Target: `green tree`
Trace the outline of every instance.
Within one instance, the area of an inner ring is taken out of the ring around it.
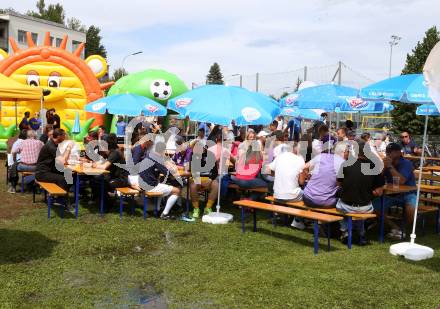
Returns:
[[[67,23],[66,25],[69,29],[86,33],[87,31],[87,27],[78,19],[74,17],[67,19]]]
[[[93,25],[91,25],[87,30],[86,35],[86,39],[85,56],[86,58],[91,55],[99,55],[105,58],[107,57],[107,53],[105,47],[101,44],[101,40],[102,38],[100,34],[100,28]]]
[[[436,43],[440,41],[440,34],[435,26],[430,28],[425,32],[425,36],[422,41],[419,41],[411,53],[407,54],[405,67],[402,71],[402,74],[422,73],[423,67],[430,52]],[[394,110],[390,113],[392,117],[392,130],[395,132],[400,132],[404,130],[409,130],[412,134],[419,135],[423,134],[424,120],[424,116],[416,116],[415,113],[417,105],[413,104],[406,104],[397,102],[393,102]],[[440,134],[440,121],[439,117],[431,117],[429,122],[428,133],[437,135]]]
[[[36,6],[38,10],[37,12],[33,11],[29,11],[28,10],[27,15],[58,23],[64,25],[65,23],[65,12],[63,7],[62,4],[57,3],[55,4],[50,4],[46,7],[45,1],[43,0],[38,0],[36,4]]]
[[[207,77],[206,84],[217,84],[224,85],[223,76],[221,72],[220,66],[215,62],[210,68]]]
[[[111,80],[116,82],[116,81],[125,76],[129,74],[128,73],[123,67],[115,69],[111,78]]]

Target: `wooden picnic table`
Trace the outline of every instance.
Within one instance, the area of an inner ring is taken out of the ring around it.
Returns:
[[[379,242],[383,243],[384,239],[384,219],[385,217],[384,196],[389,195],[393,195],[411,192],[417,190],[417,187],[415,186],[401,185],[395,186],[392,184],[386,184],[384,187],[383,195],[380,197],[381,201],[380,216],[380,225]]]
[[[80,180],[80,176],[86,175],[97,176],[101,176],[100,201],[100,214],[103,215],[104,201],[104,179],[103,175],[110,173],[108,170],[91,167],[85,167],[84,164],[77,164],[75,165],[68,165],[65,167],[69,169],[76,174],[75,181],[75,216],[78,217],[79,198]]]
[[[423,171],[438,172],[440,172],[440,166],[434,166],[430,165],[432,166],[425,166],[423,167]]]
[[[419,161],[421,157],[420,156],[408,155],[404,155],[403,157],[409,160],[412,160]],[[425,161],[431,161],[440,162],[440,157],[424,157]]]

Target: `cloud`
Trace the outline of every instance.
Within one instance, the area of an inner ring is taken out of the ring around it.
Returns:
[[[229,75],[238,73],[243,74],[246,87],[255,88],[255,73],[260,72],[260,88],[267,92],[276,93],[294,84],[299,77],[303,77],[304,65],[309,67],[308,77],[329,82],[335,73],[338,61],[342,61],[362,74],[374,80],[378,80],[387,77],[389,64],[389,38],[393,33],[403,38],[393,51],[393,73],[398,74],[402,68],[407,54],[423,36],[427,28],[438,24],[438,15],[440,4],[439,0],[397,0],[393,1],[375,0],[319,0],[299,1],[277,0],[272,1],[254,0],[212,2],[199,0],[175,1],[125,1],[107,0],[106,2],[78,0],[63,3],[69,17],[74,16],[86,23],[98,25],[102,29],[103,41],[107,48],[111,67],[116,68],[120,66],[123,58],[129,53],[142,50],[143,54],[126,59],[125,66],[131,72],[154,67],[169,70],[181,76],[187,83],[203,81],[210,65],[215,61],[219,63],[226,78],[237,85],[238,79]],[[5,7],[12,6],[23,12],[35,6],[35,0],[23,1],[3,0]],[[361,83],[368,80],[344,67],[342,78],[343,83]],[[268,74],[274,72],[291,72],[280,74]]]

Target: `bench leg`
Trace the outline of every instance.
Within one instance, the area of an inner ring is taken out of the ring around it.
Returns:
[[[316,255],[318,254],[319,244],[319,227],[318,222],[316,219],[314,222],[314,254]]]
[[[122,193],[119,197],[120,203],[120,222],[122,222],[122,218],[123,206],[123,198]]]
[[[24,176],[22,173],[21,180],[21,193],[24,193]]]
[[[253,232],[256,232],[257,230],[257,218],[256,213],[257,213],[256,209],[253,209]]]
[[[102,217],[104,210],[104,178],[102,175],[101,180],[101,186],[100,190],[101,195],[100,198],[101,196],[100,203],[100,214]]]
[[[405,205],[403,205],[402,208],[402,213],[401,230],[401,240],[405,239],[404,238],[404,235],[406,227],[406,220],[405,209]]]
[[[144,220],[146,219],[147,215],[148,202],[148,198],[144,195],[143,202],[143,212]]]
[[[384,215],[385,217],[384,208],[384,197],[382,196],[379,198],[381,199],[380,216],[379,220],[380,224],[379,238],[379,242],[382,243],[384,242]]]
[[[439,206],[437,211],[436,226],[436,230],[437,234],[440,234],[440,206]]]
[[[32,188],[33,199],[33,203],[35,203],[36,188],[36,184],[34,184],[34,186]]]
[[[245,211],[243,205],[241,208],[241,214],[242,230],[243,234],[245,231],[245,220],[244,222],[245,216]]]
[[[131,215],[134,216],[135,214],[135,203],[134,198],[133,196],[129,196],[129,201],[130,205]]]
[[[187,190],[186,195],[186,215],[189,216],[190,202],[190,180],[188,177],[187,181],[187,185],[186,190]]]
[[[348,216],[347,218],[348,224],[348,238],[347,245],[348,249],[351,249],[352,247],[352,228],[353,226],[352,221],[352,217]]]
[[[78,213],[79,197],[80,179],[80,177],[78,173],[77,172],[75,179],[76,179],[75,184],[75,215],[77,219],[78,217]]]
[[[48,203],[48,220],[50,219],[51,213],[52,201],[52,197],[49,195],[47,203]]]
[[[156,196],[154,203],[155,207],[154,205],[154,214],[155,218],[158,218],[158,211],[160,198],[157,198]]]
[[[330,247],[331,228],[330,223],[328,223],[327,226],[327,236],[328,248],[328,252],[330,252],[331,246]]]
[[[66,202],[65,200],[64,203],[60,203],[61,211],[60,210],[61,216],[61,218],[64,218],[64,205]]]

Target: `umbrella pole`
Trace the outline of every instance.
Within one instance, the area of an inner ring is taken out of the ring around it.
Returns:
[[[216,209],[217,213],[221,212],[220,211],[220,199],[221,187],[223,172],[223,135],[223,131],[222,129],[222,134],[220,158],[219,178],[218,193],[218,197]]]
[[[18,129],[17,113],[17,100],[15,100],[15,117],[16,129]]]
[[[411,244],[415,244],[416,232],[416,227],[418,210],[420,193],[420,188],[422,177],[424,158],[426,142],[427,135],[428,119],[429,118],[426,114],[425,119],[424,131],[423,140],[422,153],[420,159],[420,166],[419,168],[420,170],[418,178],[417,192],[416,199],[416,205],[414,215],[412,232],[410,236],[411,240],[410,239]]]

